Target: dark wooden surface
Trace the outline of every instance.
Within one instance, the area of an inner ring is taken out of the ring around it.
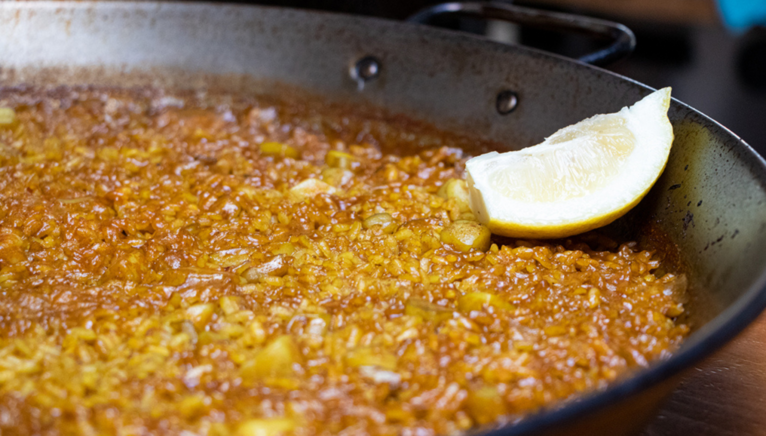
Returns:
[[[656,417],[642,432],[642,436],[692,435],[697,436],[729,436],[766,435],[766,316],[762,315],[757,321],[721,350],[688,373],[679,387],[664,404]]]

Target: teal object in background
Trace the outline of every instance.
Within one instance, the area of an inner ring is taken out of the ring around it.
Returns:
[[[751,27],[759,25],[766,26],[766,0],[718,0],[718,4],[721,15],[725,24],[732,29],[738,31],[744,31]]]

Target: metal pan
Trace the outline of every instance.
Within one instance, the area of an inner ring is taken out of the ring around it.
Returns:
[[[236,92],[265,92],[275,89],[302,89],[331,101],[372,105],[444,128],[465,132],[515,148],[532,145],[559,128],[597,113],[615,111],[652,91],[641,84],[580,62],[519,47],[511,47],[470,36],[414,24],[342,15],[274,8],[199,4],[24,2],[0,4],[0,22],[5,36],[0,40],[0,84],[43,84],[152,85],[189,88],[212,88]],[[766,302],[766,162],[732,132],[681,102],[674,101],[669,111],[676,137],[666,171],[634,212],[613,227],[639,238],[639,229],[648,222],[657,223],[679,249],[688,272],[698,327],[674,356],[635,373],[608,388],[561,407],[542,412],[491,434],[631,434],[654,410],[659,400],[672,390],[683,371],[733,337],[760,313]],[[499,96],[514,96],[513,111],[497,111]]]

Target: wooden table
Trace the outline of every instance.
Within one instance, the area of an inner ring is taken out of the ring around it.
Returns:
[[[688,373],[683,382],[662,407],[658,415],[642,432],[642,436],[692,435],[697,436],[729,436],[766,435],[766,313],[757,321],[721,350]]]

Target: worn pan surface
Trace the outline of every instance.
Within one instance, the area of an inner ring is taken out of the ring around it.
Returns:
[[[532,50],[493,43],[473,37],[419,25],[332,14],[275,8],[197,4],[115,3],[20,3],[0,4],[0,85],[47,84],[153,85],[188,88],[213,88],[239,92],[260,92],[288,88],[303,89],[333,101],[374,105],[448,129],[462,131],[515,148],[531,145],[561,127],[597,113],[615,111],[649,93],[649,87],[584,64]],[[651,415],[658,401],[672,389],[683,370],[730,339],[757,315],[766,303],[766,162],[732,132],[676,100],[669,110],[676,138],[666,171],[634,213],[614,226],[630,233],[654,220],[679,248],[689,276],[697,329],[673,357],[634,374],[602,392],[595,393],[565,407],[539,413],[514,426],[498,430],[496,434],[623,434],[636,432],[641,421]],[[379,62],[377,79],[361,82],[352,78],[356,61],[371,55]],[[497,95],[512,90],[518,97],[518,107],[508,115],[500,115],[496,109]]]

